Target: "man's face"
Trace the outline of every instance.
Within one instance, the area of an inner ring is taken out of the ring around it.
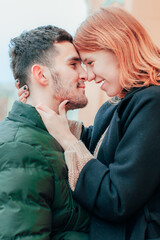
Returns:
[[[87,106],[86,105],[88,101],[86,96],[85,95],[85,82],[87,79],[87,75],[86,71],[82,68],[81,64],[81,60],[77,52],[72,43],[71,43],[67,41],[66,41],[54,44],[55,47],[58,52],[56,56],[54,57],[53,68],[49,70],[51,71],[52,82],[51,87],[53,91],[53,97],[59,102],[61,102],[66,99],[70,101],[71,102],[67,105],[68,109],[83,108],[81,107]]]

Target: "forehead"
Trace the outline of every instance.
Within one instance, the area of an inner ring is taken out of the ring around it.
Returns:
[[[83,63],[87,63],[85,62],[92,60],[97,60],[99,61],[101,59],[108,59],[113,60],[113,58],[116,58],[115,54],[110,50],[99,50],[91,52],[83,51],[79,51],[79,53]]]
[[[54,45],[56,49],[58,52],[58,53],[55,58],[55,60],[68,61],[75,58],[80,58],[78,53],[75,48],[73,44],[67,41],[65,41],[63,42],[55,43]]]
[[[95,57],[97,52],[91,52],[83,51],[79,51],[80,58],[82,59],[82,63],[83,61],[84,63],[88,60],[94,57]]]

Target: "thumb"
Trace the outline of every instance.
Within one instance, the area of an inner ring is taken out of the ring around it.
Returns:
[[[66,104],[69,103],[69,100],[64,100],[59,106],[59,114],[62,115],[66,115]]]
[[[46,105],[41,103],[35,106],[35,107],[37,111],[40,110],[44,112],[49,114],[50,113],[53,111]]]
[[[44,121],[45,117],[46,119],[47,113],[41,109],[37,107],[36,108],[37,112],[39,113],[43,121]]]

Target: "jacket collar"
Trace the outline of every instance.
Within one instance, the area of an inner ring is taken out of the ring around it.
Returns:
[[[127,92],[124,98],[124,100],[129,98],[133,96],[136,92],[143,90],[144,88],[148,88],[146,87],[133,87],[135,88],[131,88],[129,92]]]
[[[10,112],[9,111],[8,119],[15,121],[16,121],[28,124],[45,130],[46,132],[47,130],[41,118],[41,117],[34,107],[28,104],[25,104],[18,101],[15,101],[12,108]]]

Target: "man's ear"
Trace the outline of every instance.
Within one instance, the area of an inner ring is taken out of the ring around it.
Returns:
[[[45,67],[37,64],[36,64],[34,65],[33,65],[31,70],[34,77],[41,85],[46,86],[48,85],[48,78],[47,73]]]

